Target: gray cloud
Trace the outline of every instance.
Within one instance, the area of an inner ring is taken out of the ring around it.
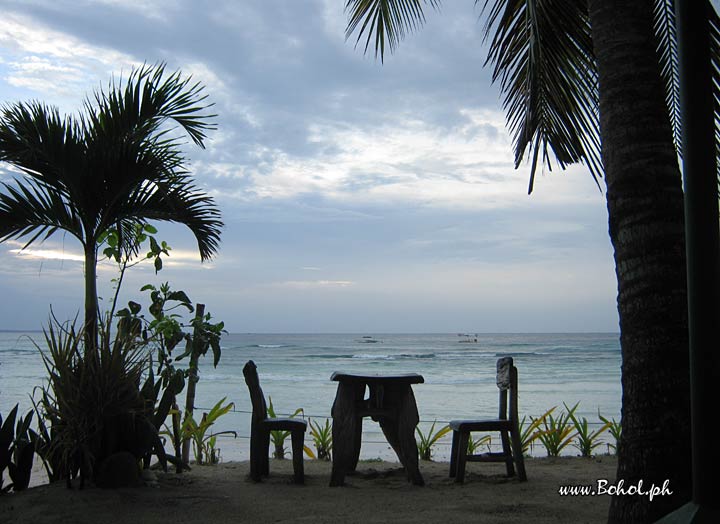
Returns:
[[[143,4],[119,1],[7,0],[0,28],[0,96],[6,101],[39,97],[72,112],[79,108],[84,95],[141,62],[166,61],[171,69],[180,68],[206,85],[219,124],[205,151],[187,147],[188,159],[200,185],[217,199],[227,223],[219,257],[209,266],[184,260],[154,276],[150,270],[138,270],[128,277],[123,298],[135,296],[143,283],[153,279],[170,280],[208,303],[215,316],[226,319],[232,331],[542,330],[615,329],[613,266],[607,238],[604,203],[585,170],[577,167],[565,175],[540,176],[533,197],[526,197],[527,172],[515,170],[498,94],[483,63],[482,26],[471,3],[445,2],[441,13],[429,12],[426,27],[409,38],[382,64],[344,40],[343,0],[178,1]],[[32,327],[45,318],[46,304],[61,296],[65,315],[79,309],[81,272],[76,265],[53,266],[52,279],[46,268],[41,286],[32,280],[33,299],[24,299],[19,290],[41,262],[22,265],[17,255],[1,249],[0,288],[27,306],[28,315],[13,317],[12,323]],[[180,251],[195,249],[189,232],[163,224],[159,235]],[[547,300],[563,313],[554,320],[536,311]]]

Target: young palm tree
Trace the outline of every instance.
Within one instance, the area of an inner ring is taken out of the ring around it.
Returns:
[[[180,137],[173,131],[179,128],[199,146],[204,147],[205,132],[213,128],[202,85],[181,77],[179,72],[167,75],[163,64],[156,66],[145,66],[132,72],[123,87],[111,82],[107,91],[101,90],[85,102],[84,111],[76,117],[60,115],[58,111],[39,102],[19,103],[5,106],[0,113],[0,160],[18,168],[25,175],[14,184],[2,183],[0,194],[0,241],[29,236],[25,247],[60,230],[66,231],[77,238],[83,246],[85,261],[85,315],[86,349],[97,346],[98,301],[96,283],[98,239],[108,228],[118,228],[121,248],[131,251],[137,247],[130,245],[132,227],[147,220],[171,221],[186,225],[195,235],[202,261],[208,259],[217,251],[222,223],[213,199],[200,191],[193,183],[184,165],[185,160],[180,152]]]
[[[494,63],[494,79],[501,83],[509,128],[514,137],[516,168],[527,152],[531,157],[530,192],[540,152],[544,163],[551,168],[550,149],[560,167],[579,162],[585,163],[596,181],[605,174],[610,236],[615,253],[623,367],[623,438],[619,448],[618,477],[631,484],[641,480],[662,485],[666,478],[675,489],[672,496],[651,501],[638,497],[614,497],[609,516],[610,522],[652,522],[690,499],[689,377],[683,196],[677,159],[680,129],[678,60],[673,0],[586,0],[528,0],[522,1],[488,0],[483,4],[487,17],[486,35],[492,35],[488,61]],[[348,37],[359,28],[358,43],[365,34],[365,51],[374,38],[376,55],[383,57],[387,43],[392,51],[406,33],[424,22],[423,3],[436,7],[439,0],[346,0],[349,13]],[[720,22],[713,8],[707,5],[712,35],[716,123],[720,122]]]

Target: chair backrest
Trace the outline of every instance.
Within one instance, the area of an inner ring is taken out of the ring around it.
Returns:
[[[253,411],[252,417],[253,421],[260,421],[267,418],[267,406],[265,400],[264,395],[259,383],[259,379],[256,364],[251,360],[244,365],[243,374],[249,390]]]
[[[508,419],[514,421],[518,421],[518,404],[517,393],[518,389],[517,380],[517,370],[513,363],[513,357],[503,357],[497,360],[497,368],[496,383],[500,391],[499,400],[499,419]]]

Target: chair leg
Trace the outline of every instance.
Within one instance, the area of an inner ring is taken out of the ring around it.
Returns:
[[[512,442],[513,454],[514,461],[517,467],[518,473],[518,477],[520,481],[526,481],[527,479],[524,463],[524,459],[522,451],[522,445],[520,437],[519,431],[517,428],[511,432],[511,438]]]
[[[505,459],[507,476],[512,478],[515,474],[515,470],[513,464],[513,455],[510,444],[510,439],[507,431],[500,431],[503,452]]]
[[[304,466],[303,455],[304,431],[298,430],[292,432],[291,436],[292,444],[293,465],[294,477],[294,482],[298,484],[304,484]]]
[[[251,433],[250,452],[250,476],[253,481],[258,482],[261,480],[262,470],[262,434],[256,431]]]
[[[459,433],[457,453],[457,460],[455,480],[456,483],[463,483],[465,474],[467,454],[467,449],[469,437],[470,436],[469,432],[463,431]]]
[[[269,476],[269,455],[270,435],[269,431],[265,431],[262,435],[261,443],[260,458],[260,471],[261,475],[265,476]]]
[[[457,456],[459,435],[458,431],[454,430],[453,432],[450,462],[449,477],[453,478],[456,476],[457,468]]]

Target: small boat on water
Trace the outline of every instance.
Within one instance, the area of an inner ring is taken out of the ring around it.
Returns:
[[[363,343],[376,343],[381,342],[371,336],[363,336],[362,338],[358,340],[358,342]]]
[[[458,337],[460,337],[459,343],[477,343],[478,341],[478,334],[474,334],[474,335],[460,333],[459,332]]]

